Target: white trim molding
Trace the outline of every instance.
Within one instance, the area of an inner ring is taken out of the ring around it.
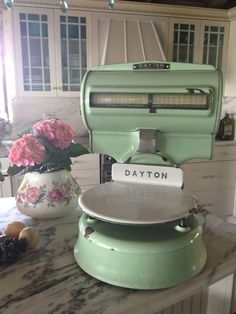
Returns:
[[[114,9],[112,9],[112,12],[117,13],[129,13],[147,15],[151,15],[171,17],[187,17],[197,19],[215,20],[228,21],[228,12],[227,10],[203,8],[199,7],[176,6],[172,5],[167,5],[147,3],[133,2],[128,1],[124,0],[118,0],[115,4]],[[111,12],[108,5],[108,1],[100,0],[67,0],[69,9],[89,10],[96,11]],[[33,6],[40,7],[59,8],[58,1],[54,0],[15,0],[14,5],[25,6]],[[234,9],[229,10],[229,14],[233,14]],[[3,3],[3,0],[0,0],[0,3]]]

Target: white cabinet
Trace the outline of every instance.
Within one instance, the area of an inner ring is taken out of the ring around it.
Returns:
[[[12,196],[12,192],[11,179],[9,177],[5,177],[3,182],[0,182],[0,197],[10,197]]]
[[[99,155],[97,154],[88,154],[75,158],[72,159],[73,164],[71,173],[80,186],[80,187],[82,191],[83,192],[88,189],[99,184],[100,184],[100,174],[99,159]]]
[[[166,59],[168,40],[167,42],[168,32],[168,18],[164,17],[132,15],[133,14],[97,13],[93,13],[93,33],[94,43],[93,56],[94,64],[99,65],[117,63],[135,62],[136,61],[159,60],[161,61]]]
[[[217,143],[215,147],[214,156],[213,160],[195,160],[188,162],[182,166],[184,173],[184,180],[185,188],[194,194],[199,200],[200,205],[204,208],[217,215],[222,216],[230,215],[234,214],[235,200],[236,166],[236,145],[228,145],[225,143]]]
[[[81,80],[91,62],[87,55],[90,49],[91,33],[91,14],[86,12],[71,11],[67,14],[63,14],[57,9],[51,9],[14,6],[13,10],[14,28],[14,41],[17,84],[18,96],[40,96],[44,97],[55,96],[79,96]]]
[[[227,57],[229,30],[229,22],[215,21],[180,19],[170,18],[169,39],[169,59],[178,62],[188,62],[208,64],[214,65],[217,68],[222,69],[225,76]]]

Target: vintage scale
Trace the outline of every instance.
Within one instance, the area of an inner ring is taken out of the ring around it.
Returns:
[[[142,62],[144,63],[100,66],[88,72],[84,78],[81,91],[81,103],[83,120],[90,133],[91,152],[106,154],[114,158],[118,162],[112,165],[112,182],[105,183],[90,189],[80,196],[79,203],[83,211],[79,224],[79,236],[74,249],[75,259],[83,270],[99,280],[118,286],[139,289],[155,289],[175,286],[193,277],[203,269],[207,258],[206,250],[202,241],[202,229],[197,217],[192,210],[195,206],[194,197],[183,188],[183,171],[179,166],[188,160],[199,158],[212,158],[214,139],[217,131],[221,108],[222,87],[221,74],[210,65],[154,62]]]

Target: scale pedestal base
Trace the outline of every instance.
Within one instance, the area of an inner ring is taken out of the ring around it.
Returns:
[[[79,226],[79,236],[74,248],[74,255],[77,262],[82,269],[93,277],[110,284],[123,287],[137,289],[158,289],[172,287],[190,279],[199,273],[203,268],[206,262],[207,257],[206,250],[202,241],[202,229],[195,215],[190,215],[184,219],[185,225],[180,227],[179,220],[170,222],[151,225],[124,225],[107,222],[92,218],[85,214],[80,217]]]

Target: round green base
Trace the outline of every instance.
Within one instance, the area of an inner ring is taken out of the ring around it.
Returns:
[[[199,273],[203,268],[206,262],[207,256],[205,247],[202,241],[202,230],[195,215],[188,216],[185,221],[187,227],[180,227],[177,221],[152,225],[125,225],[110,223],[95,219],[83,214],[80,219],[79,224],[79,236],[74,248],[74,255],[77,262],[82,269],[92,276],[100,280],[113,285],[129,288],[140,289],[158,289],[172,287],[190,279]]]

